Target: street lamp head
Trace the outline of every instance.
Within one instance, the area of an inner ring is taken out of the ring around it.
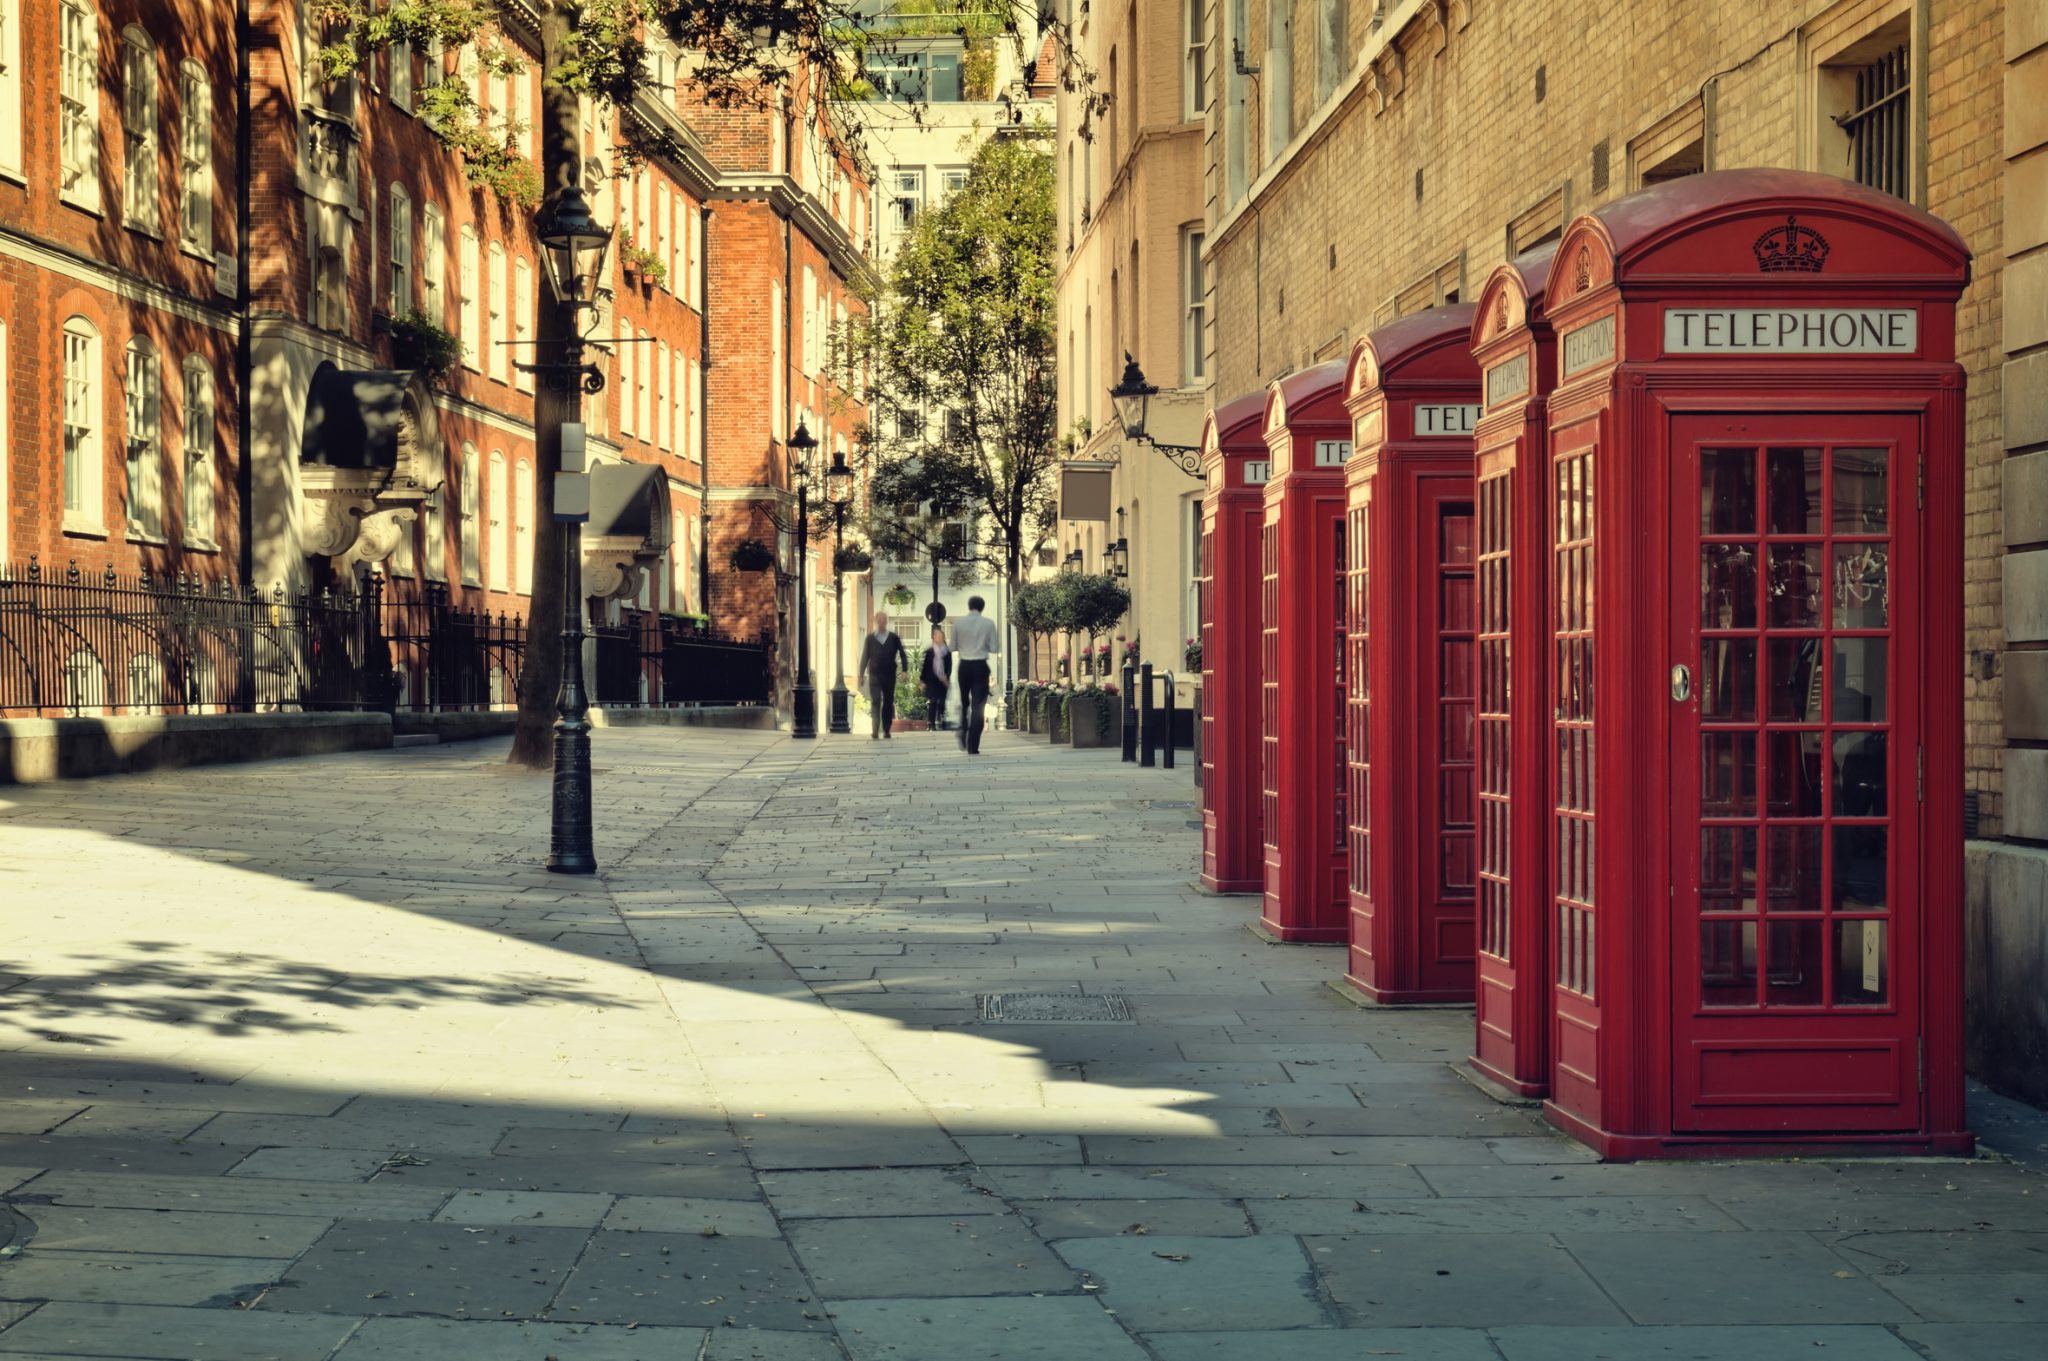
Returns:
[[[1121,536],[1109,546],[1110,567],[1112,575],[1120,579],[1128,576],[1128,549],[1126,540]]]
[[[809,433],[806,421],[800,418],[795,430],[788,438],[786,446],[790,481],[792,485],[798,484],[809,456],[818,446],[817,440]]]
[[[601,283],[604,258],[611,239],[611,229],[596,222],[580,189],[572,183],[544,206],[537,221],[537,233],[547,256],[549,279],[559,302],[575,307],[589,305],[596,301]]]
[[[1110,390],[1120,424],[1126,434],[1133,439],[1144,439],[1148,400],[1158,389],[1147,381],[1138,364],[1126,350],[1124,369],[1119,384]]]
[[[834,453],[832,462],[825,475],[825,489],[827,502],[836,507],[843,507],[851,502],[855,475],[846,461],[844,450],[839,450]]]

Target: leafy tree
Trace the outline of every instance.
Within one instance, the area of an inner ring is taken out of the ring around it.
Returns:
[[[834,115],[824,95],[868,88],[867,56],[887,49],[886,6],[870,0],[307,0],[322,39],[317,76],[331,83],[357,76],[378,53],[399,42],[419,50],[465,50],[484,74],[523,72],[526,55],[503,35],[506,21],[537,28],[542,90],[534,136],[540,155],[539,175],[516,149],[520,129],[481,110],[464,75],[430,76],[415,93],[424,124],[459,158],[470,180],[508,203],[530,206],[559,194],[581,176],[578,100],[589,97],[604,112],[625,108],[654,86],[645,62],[649,34],[665,34],[688,54],[678,78],[687,97],[709,107],[760,107],[790,96],[824,115],[838,147],[861,161],[853,119]],[[560,535],[536,533],[528,647],[522,668],[512,762],[538,768],[550,763],[554,698],[559,687],[562,572]],[[920,0],[921,10],[957,14],[1014,35],[1046,29],[1053,34],[1063,84],[1085,92],[1089,115],[1106,106],[1107,96],[1092,92],[1093,74],[1077,59],[1063,24],[1039,13],[1037,0]],[[536,516],[550,523],[564,400],[541,384],[536,396]],[[671,148],[664,134],[634,120],[622,120],[615,169]],[[538,353],[547,354],[566,336],[560,308],[536,307]],[[1050,163],[1045,170],[1045,239],[1051,243]]]
[[[1068,632],[1085,636],[1091,653],[1096,640],[1113,629],[1130,609],[1131,594],[1114,576],[1106,573],[1076,575],[1068,578],[1066,628]]]
[[[975,152],[964,186],[918,219],[899,247],[886,282],[862,318],[848,323],[847,344],[874,369],[870,435],[879,474],[900,504],[968,510],[979,531],[969,542],[973,557],[993,568],[1011,589],[1013,619],[1027,561],[1054,531],[1057,511],[1053,476],[1060,454],[1057,426],[1054,168],[1042,126],[1025,134],[992,137]],[[917,515],[899,527],[908,539],[923,542]]]

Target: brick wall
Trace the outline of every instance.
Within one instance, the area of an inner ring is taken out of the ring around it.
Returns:
[[[1213,401],[1226,401],[1347,345],[1393,312],[1395,297],[1435,272],[1465,300],[1508,254],[1508,224],[1555,194],[1567,219],[1638,187],[1629,144],[1699,100],[1709,168],[1778,164],[1823,169],[1810,68],[1820,55],[1894,14],[1923,29],[1925,206],[1961,230],[1977,258],[1959,313],[1958,355],[1969,374],[1966,643],[1973,659],[2001,647],[1999,505],[2002,254],[2001,119],[2011,100],[1997,78],[2004,31],[2002,0],[1845,0],[1833,5],[1752,0],[1645,0],[1622,11],[1586,0],[1539,6],[1388,3],[1384,28],[1375,33],[1351,6],[1350,51],[1380,53],[1363,79],[1343,85],[1324,109],[1300,107],[1291,156],[1249,169],[1249,204],[1211,203]],[[1981,793],[1987,834],[1998,830],[2000,700],[1992,663],[1973,663],[1965,704],[1969,778]],[[1301,65],[1301,37],[1318,23],[1316,0],[1295,5],[1296,93],[1313,84],[1313,64]],[[1211,107],[1210,182],[1228,185],[1223,108]],[[1229,69],[1230,34],[1212,26],[1212,70]],[[1603,143],[1608,179],[1596,189],[1593,172]]]

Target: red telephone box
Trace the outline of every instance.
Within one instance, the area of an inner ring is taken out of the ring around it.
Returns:
[[[1544,566],[1548,530],[1546,400],[1555,380],[1554,338],[1542,305],[1555,245],[1547,245],[1495,270],[1479,294],[1471,342],[1481,373],[1482,413],[1474,440],[1478,591],[1477,655],[1478,865],[1476,1018],[1473,1069],[1520,1096],[1549,1092],[1550,979],[1547,948],[1548,740],[1546,631],[1549,599]]]
[[[1458,305],[1426,310],[1361,338],[1353,350],[1345,387],[1355,443],[1347,475],[1348,690],[1347,705],[1350,943],[1346,983],[1379,1003],[1466,1001],[1473,996],[1476,839],[1474,835],[1476,559],[1472,434],[1479,415],[1479,375],[1469,347],[1474,308]]]
[[[1347,938],[1343,709],[1344,465],[1351,453],[1350,423],[1342,402],[1345,364],[1340,359],[1271,383],[1266,398],[1263,429],[1271,461],[1261,529],[1261,758],[1264,859],[1262,930],[1275,940],[1340,944]]]
[[[1260,782],[1261,529],[1270,459],[1264,436],[1265,392],[1245,395],[1213,411],[1205,425],[1201,453],[1205,475],[1199,564],[1202,661],[1202,886],[1216,893],[1258,893],[1263,885]]]
[[[1550,741],[1550,889],[1555,1013],[1551,1118],[1611,1157],[1849,1143],[1967,1151],[1962,1095],[1961,752],[1963,374],[1954,361],[1954,305],[1968,278],[1969,253],[1953,229],[1900,200],[1841,180],[1801,172],[1754,170],[1695,175],[1648,189],[1574,221],[1561,240],[1546,295],[1560,373],[1548,407]]]

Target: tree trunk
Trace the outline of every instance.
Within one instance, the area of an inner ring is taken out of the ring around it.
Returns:
[[[509,763],[538,771],[552,765],[552,732],[562,675],[563,581],[562,535],[553,518],[555,476],[560,466],[560,427],[571,399],[553,391],[545,375],[535,375],[535,516],[532,587],[526,646],[520,669],[517,716]],[[542,149],[544,205],[579,176],[580,166],[578,99],[554,81],[571,27],[568,10],[560,3],[544,6],[540,18],[543,82],[536,131]],[[556,304],[544,276],[549,268],[544,257],[534,282],[540,290],[535,309],[537,346],[513,356],[519,362],[560,362],[572,323],[568,310]]]

